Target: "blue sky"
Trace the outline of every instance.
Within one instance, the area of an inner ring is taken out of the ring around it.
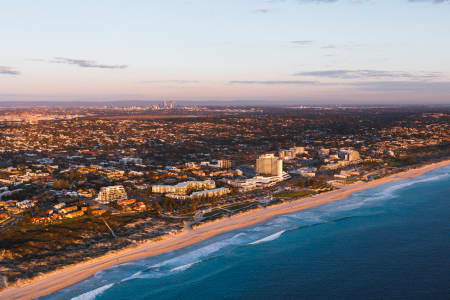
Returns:
[[[84,1],[17,0],[3,1],[0,11],[0,101],[60,100],[71,101],[130,100],[159,100],[163,98],[178,100],[261,100],[330,103],[450,103],[450,0],[229,0],[176,0],[128,1],[108,0]]]

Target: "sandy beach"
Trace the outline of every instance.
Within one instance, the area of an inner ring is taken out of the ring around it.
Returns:
[[[247,213],[220,220],[202,225],[193,230],[186,229],[178,235],[168,237],[158,242],[146,242],[135,247],[123,249],[92,260],[51,272],[27,282],[21,282],[0,292],[0,299],[30,299],[41,296],[47,295],[93,276],[97,272],[111,267],[115,265],[144,258],[179,249],[205,240],[222,233],[256,224],[267,220],[275,216],[294,212],[325,204],[331,202],[345,199],[352,193],[393,181],[402,180],[419,176],[434,169],[450,165],[450,159],[438,163],[434,163],[369,182],[359,183],[344,186],[340,189],[318,195],[259,209],[253,210]]]

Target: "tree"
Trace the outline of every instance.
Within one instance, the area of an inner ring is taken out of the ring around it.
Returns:
[[[69,187],[69,181],[66,179],[56,179],[53,184],[53,188],[56,189],[68,189]]]

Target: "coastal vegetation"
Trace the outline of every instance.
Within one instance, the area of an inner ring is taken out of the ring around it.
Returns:
[[[166,234],[170,230],[175,230],[183,226],[178,222],[158,221],[152,220],[145,212],[140,214],[124,215],[107,215],[101,218],[86,215],[75,219],[67,219],[51,225],[32,224],[29,220],[30,216],[25,216],[19,225],[0,235],[1,263],[2,274],[7,276],[11,280],[33,278],[36,274],[48,272],[69,265],[84,261],[88,259],[101,256],[110,251],[120,249],[140,241],[149,239]],[[144,221],[133,226],[128,226],[139,220]],[[114,233],[112,235],[108,225]]]

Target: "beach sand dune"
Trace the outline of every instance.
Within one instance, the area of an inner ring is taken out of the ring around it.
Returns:
[[[49,273],[25,283],[19,283],[4,290],[0,294],[0,299],[30,299],[49,294],[86,279],[92,276],[99,271],[106,269],[115,265],[140,259],[179,249],[205,240],[222,233],[256,224],[267,220],[275,216],[294,212],[325,204],[331,202],[345,199],[351,194],[369,188],[393,181],[402,180],[419,176],[434,169],[450,165],[450,160],[440,162],[428,165],[369,182],[352,184],[342,187],[341,189],[294,201],[284,203],[266,208],[257,209],[245,214],[234,216],[200,226],[193,230],[186,230],[177,235],[168,237],[158,242],[147,242],[132,248],[128,248],[94,259]]]

